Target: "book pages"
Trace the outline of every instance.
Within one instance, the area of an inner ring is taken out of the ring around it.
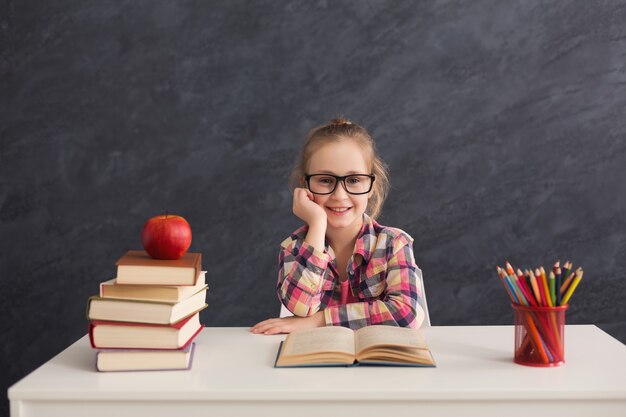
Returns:
[[[290,333],[284,341],[282,355],[288,356],[291,355],[301,355],[312,354],[322,352],[344,352],[354,356],[354,334],[352,330],[342,327],[323,327],[291,333]]]
[[[427,364],[434,364],[434,361],[429,350],[420,348],[399,347],[387,348],[381,347],[383,348],[373,348],[360,351],[357,357],[359,362],[387,362],[404,363]]]
[[[418,330],[414,329],[397,327],[380,325],[363,327],[355,332],[356,346],[356,352],[360,352],[373,346],[382,345],[390,346],[388,345],[414,347],[427,349],[427,345],[423,337]]]

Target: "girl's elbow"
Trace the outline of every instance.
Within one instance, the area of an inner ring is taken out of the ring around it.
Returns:
[[[395,304],[397,313],[395,314],[396,318],[396,324],[400,327],[415,328],[419,328],[422,324],[425,318],[425,314],[423,310],[419,304],[412,302],[408,302],[396,300]]]
[[[403,312],[402,317],[398,320],[398,324],[400,327],[413,328],[419,328],[424,318],[420,316],[419,307],[417,311],[408,305]]]
[[[425,318],[425,313],[421,306],[418,305],[414,313],[414,319],[412,322],[413,325],[410,327],[419,328],[420,328],[424,322]]]

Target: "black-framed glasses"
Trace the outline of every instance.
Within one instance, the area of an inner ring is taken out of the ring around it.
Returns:
[[[313,174],[305,176],[307,187],[313,194],[324,195],[332,194],[336,190],[337,183],[341,182],[344,189],[347,193],[355,195],[366,194],[371,191],[375,178],[374,174],[356,174],[344,176],[338,176],[330,174]]]

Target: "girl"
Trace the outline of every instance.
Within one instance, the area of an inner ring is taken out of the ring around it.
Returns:
[[[389,187],[387,169],[376,152],[373,140],[363,127],[344,119],[334,119],[328,124],[315,128],[309,133],[302,151],[290,177],[290,184],[293,189],[293,213],[307,224],[293,232],[281,245],[277,291],[280,300],[295,316],[269,319],[256,324],[251,329],[252,333],[276,334],[329,325],[349,327],[353,329],[379,324],[407,327],[419,327],[424,319],[424,312],[418,304],[418,276],[412,250],[412,238],[402,230],[379,225],[375,220],[380,212]]]

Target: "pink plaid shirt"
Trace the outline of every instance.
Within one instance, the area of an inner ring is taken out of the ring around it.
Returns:
[[[354,252],[347,266],[349,286],[357,302],[341,305],[341,286],[333,249],[326,243],[323,253],[304,241],[308,230],[306,225],[296,230],[281,243],[277,289],[278,298],[294,315],[303,317],[312,315],[320,310],[324,311],[326,324],[342,326],[357,329],[365,326],[378,324],[418,328],[424,318],[424,313],[417,301],[422,295],[418,293],[418,276],[412,248],[413,238],[400,229],[383,226],[364,214],[364,224],[357,237]]]

